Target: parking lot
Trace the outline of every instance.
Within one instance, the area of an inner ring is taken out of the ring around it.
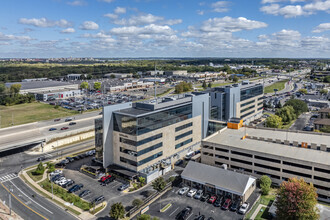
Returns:
[[[146,214],[150,214],[151,216],[155,216],[161,219],[175,219],[178,214],[185,208],[188,206],[192,207],[192,213],[188,216],[187,220],[192,220],[200,215],[204,215],[206,220],[210,217],[216,220],[220,219],[225,220],[243,219],[244,215],[239,214],[235,212],[227,210],[227,211],[223,210],[219,207],[216,207],[211,204],[183,195],[182,196],[178,194],[179,188],[175,187],[170,191],[168,192],[150,206]],[[247,202],[251,204],[256,200],[258,194],[253,193]],[[166,211],[162,213],[159,210],[167,205],[169,202],[173,205]],[[250,205],[249,210],[250,210],[252,205]]]

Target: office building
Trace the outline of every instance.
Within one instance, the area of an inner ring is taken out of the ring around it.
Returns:
[[[210,119],[215,120],[223,121],[227,121],[232,118],[238,118],[242,119],[244,124],[246,124],[251,121],[262,116],[263,104],[263,84],[254,84],[248,83],[244,85],[239,84],[235,84],[223,87],[216,87],[211,89],[207,91],[210,95],[211,99],[211,108]]]
[[[125,103],[117,105],[111,105],[103,108],[103,120],[96,120],[96,149],[97,153],[96,157],[98,161],[102,161],[104,167],[117,172],[124,176],[128,174],[130,178],[137,173],[142,176],[146,177],[147,183],[170,170],[172,165],[179,159],[184,157],[189,151],[200,149],[201,139],[206,136],[208,123],[209,109],[209,95],[201,93],[191,93],[150,101],[134,103]],[[122,172],[120,168],[124,168],[130,172]]]
[[[225,128],[204,139],[202,142],[201,162],[209,165],[222,167],[225,163],[229,170],[240,172],[260,178],[264,174],[271,178],[273,183],[278,184],[292,177],[304,178],[306,182],[313,183],[317,190],[319,200],[330,202],[330,154],[329,135],[325,134],[305,132],[291,132],[273,129],[261,129],[242,127],[244,128],[234,129]]]

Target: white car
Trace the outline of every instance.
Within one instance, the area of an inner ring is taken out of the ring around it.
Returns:
[[[61,181],[57,184],[60,186],[62,186],[68,182],[72,180],[70,179],[65,179]]]
[[[245,214],[247,211],[249,207],[249,203],[243,203],[238,212],[238,213],[243,214]]]
[[[188,197],[192,197],[196,194],[197,190],[198,189],[191,189],[187,194]]]
[[[62,177],[60,178],[53,183],[58,184],[62,181],[66,179],[65,177]]]
[[[194,196],[195,199],[200,199],[203,195],[203,190],[198,190],[196,194]]]
[[[58,174],[62,174],[64,172],[61,170],[56,170],[52,172],[51,171],[50,176],[54,176]]]
[[[189,191],[189,187],[184,187],[180,189],[178,193],[179,195],[183,195]]]

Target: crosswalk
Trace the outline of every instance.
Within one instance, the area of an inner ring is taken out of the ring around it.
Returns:
[[[15,173],[10,173],[12,174],[8,174],[1,176],[0,177],[0,181],[1,183],[14,179],[18,177]]]

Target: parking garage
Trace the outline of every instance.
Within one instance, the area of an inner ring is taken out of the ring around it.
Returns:
[[[184,183],[190,187],[198,189],[203,189],[207,193],[220,195],[229,196],[233,199],[241,199],[242,202],[245,202],[250,196],[256,188],[256,179],[253,177],[244,174],[238,173],[224,169],[190,161],[184,170],[181,175]]]

